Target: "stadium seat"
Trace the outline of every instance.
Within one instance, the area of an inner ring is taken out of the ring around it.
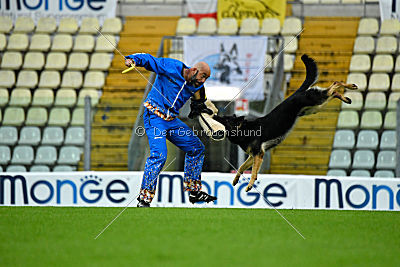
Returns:
[[[246,19],[242,19],[239,32],[240,35],[257,35],[259,31],[260,28],[259,21],[257,18],[244,18]]]
[[[369,171],[367,170],[352,170],[352,172],[350,174],[351,177],[371,177],[371,175]]]
[[[373,168],[375,164],[375,157],[373,151],[369,150],[357,150],[354,155],[352,168],[355,169],[367,169],[369,170]]]
[[[44,70],[46,71],[42,71],[40,75],[39,85],[37,85],[41,88],[55,89],[59,87],[60,85],[61,80],[60,76],[60,72],[53,70]]]
[[[57,106],[71,107],[75,106],[77,100],[76,91],[72,89],[61,89],[57,91],[56,97],[54,105]]]
[[[282,35],[296,35],[301,32],[302,28],[302,23],[300,19],[296,17],[287,17],[289,18],[285,18],[281,32]]]
[[[75,18],[69,17],[65,17],[60,20],[59,26],[57,32],[60,33],[74,34],[77,32],[78,28],[78,24]]]
[[[2,33],[0,33],[0,51],[4,51],[7,45],[7,41],[6,36]]]
[[[117,17],[112,17],[114,18],[106,18],[102,26],[101,32],[104,34],[110,34],[117,35],[121,32],[122,28],[122,24],[121,20]]]
[[[178,21],[176,30],[176,34],[177,36],[190,35],[194,34],[196,30],[196,23],[195,19],[187,17],[185,18],[180,18]]]
[[[285,53],[295,53],[297,51],[298,47],[298,39],[293,36],[284,36],[283,39],[284,41]]]
[[[350,167],[351,163],[351,155],[349,151],[347,150],[333,150],[330,155],[329,168],[334,168],[347,169]]]
[[[45,67],[46,70],[64,70],[65,66],[66,68],[67,61],[67,57],[65,53],[61,52],[51,52],[47,54],[47,55]]]
[[[294,63],[295,55],[289,54],[284,54],[284,72],[289,72],[293,69],[294,65]],[[274,61],[274,62],[274,66],[276,64],[275,62],[277,62],[278,61]]]
[[[375,172],[374,177],[385,178],[394,178],[395,176],[393,171],[385,170],[379,170]]]
[[[19,70],[21,68],[23,60],[22,55],[22,53],[13,51],[7,51],[2,55],[1,64],[1,69]]]
[[[80,28],[79,30],[79,34],[84,34],[97,35],[97,30],[100,30],[100,27],[98,19],[94,17],[84,17],[81,22]]]
[[[373,91],[386,91],[389,89],[390,85],[390,79],[388,74],[386,73],[372,73],[369,80],[368,90]]]
[[[85,73],[85,74],[83,87],[90,88],[100,89],[104,86],[105,82],[105,80],[104,73],[100,71],[89,71]]]
[[[382,116],[380,112],[378,111],[366,111],[362,113],[362,114],[360,126],[361,129],[371,129],[376,130],[381,128],[382,126]]]
[[[9,100],[9,95],[8,90],[4,88],[0,88],[0,107],[3,107],[7,105]]]
[[[393,76],[392,81],[391,90],[394,91],[400,91],[400,73],[397,73]]]
[[[6,172],[26,172],[27,170],[25,166],[19,165],[9,165],[8,167],[7,165]]]
[[[8,146],[0,145],[0,164],[4,165],[9,163],[9,162],[11,159],[11,151],[9,147]]]
[[[9,33],[11,30],[13,26],[13,23],[10,17],[4,16],[0,16],[0,33]]]
[[[0,144],[3,145],[8,145],[12,146],[16,144],[18,140],[18,132],[16,127],[8,126],[3,126],[1,127],[0,128]]]
[[[347,83],[356,84],[357,84],[359,92],[360,91],[365,91],[367,87],[367,78],[365,74],[363,73],[350,73],[347,77]]]
[[[381,24],[380,31],[380,35],[398,35],[400,31],[400,22],[396,19],[386,19],[388,20],[384,20]]]
[[[11,164],[18,164],[29,165],[33,162],[34,156],[34,151],[32,147],[31,146],[23,145],[19,145],[14,148],[12,157],[11,162]]]
[[[355,139],[354,132],[351,130],[337,130],[334,137],[333,148],[336,148],[341,149],[339,148],[347,149],[351,149],[353,148],[355,143]]]
[[[73,70],[84,71],[88,68],[89,62],[89,57],[87,53],[78,52],[74,52],[69,55],[68,63],[67,68],[69,70]]]
[[[54,94],[52,90],[50,89],[36,89],[34,93],[32,102],[32,106],[36,106],[49,107],[53,105],[54,101]]]
[[[280,23],[279,19],[275,18],[266,18],[264,19],[263,19],[260,31],[260,35],[278,35],[280,31]]]
[[[95,51],[96,52],[103,52],[110,53],[114,51],[114,47],[106,40],[108,39],[110,42],[116,46],[117,46],[117,43],[114,36],[110,35],[104,35],[108,38],[106,39],[103,36],[99,35],[96,40]]]
[[[103,71],[107,71],[111,64],[112,59],[110,55],[111,54],[103,53],[93,53],[90,57],[90,61],[89,70],[96,70]]]
[[[391,36],[383,36],[378,38],[377,43],[376,49],[376,53],[383,54],[392,54],[396,53],[397,49],[397,41],[395,37]]]
[[[342,110],[361,110],[363,106],[363,94],[362,96],[361,92],[355,91],[348,91],[346,92],[345,92],[344,96],[350,98],[352,101],[351,105],[342,102],[341,107]]]
[[[71,88],[78,89],[82,86],[83,82],[82,72],[78,71],[66,71],[63,73],[63,77],[62,80],[61,87]]]
[[[26,121],[25,123],[26,125],[35,126],[44,126],[47,122],[48,116],[47,111],[45,108],[41,107],[32,107],[28,109]]]
[[[12,51],[26,51],[28,47],[29,43],[28,35],[27,34],[19,33],[14,33],[9,36],[7,47],[7,50]]]
[[[272,71],[272,56],[268,54],[266,54],[265,57],[264,65],[265,67],[265,72],[269,72]]]
[[[22,88],[16,88],[11,91],[11,95],[9,105],[12,106],[18,106],[27,107],[31,102],[31,94],[30,90]]]
[[[62,128],[60,127],[46,127],[43,132],[42,145],[51,145],[58,146],[62,144],[64,140],[64,132]]]
[[[396,152],[394,151],[380,151],[378,154],[377,159],[376,169],[395,169],[396,167]]]
[[[73,50],[75,52],[91,52],[94,50],[95,44],[95,40],[93,36],[91,35],[85,35],[81,34],[83,35],[78,35],[75,39]]]
[[[70,111],[66,108],[52,108],[50,112],[50,114],[48,124],[50,126],[57,126],[66,127],[69,123],[71,118]]]
[[[22,87],[31,89],[36,87],[38,84],[38,75],[36,71],[28,70],[21,70],[18,75],[16,86],[18,87]]]
[[[40,18],[39,19],[36,28],[36,33],[40,33],[51,34],[55,32],[57,27],[57,25],[56,21],[54,17],[42,17]]]
[[[364,54],[362,55],[354,55],[351,57],[350,68],[350,72],[368,72],[371,68],[371,63],[370,58],[368,55],[364,55]]]
[[[345,170],[337,169],[332,169],[327,172],[326,176],[330,176],[330,177],[334,176],[339,177],[346,177],[347,175],[346,171]]]
[[[99,100],[99,93],[96,91],[98,90],[90,89],[84,89],[79,91],[78,101],[77,106],[79,107],[83,107],[85,103],[85,97],[88,96],[91,98],[91,106],[93,107],[97,105]]]
[[[201,18],[199,21],[198,27],[196,33],[198,35],[214,35],[217,31],[217,23],[215,18],[208,18],[204,17],[206,18]]]
[[[30,169],[29,171],[32,172],[50,172],[50,168],[48,166],[44,165],[33,165]]]
[[[396,129],[396,111],[390,111],[386,113],[384,121],[384,129]]]
[[[29,50],[31,51],[48,52],[51,46],[51,40],[49,35],[47,34],[36,34],[31,37],[31,42],[29,46]]]
[[[62,148],[61,146],[59,157],[57,163],[60,164],[71,164],[76,165],[79,161],[81,152],[79,148],[74,146],[63,146]]]
[[[34,162],[36,164],[41,164],[54,165],[57,160],[57,151],[55,147],[53,146],[39,146],[36,152],[36,156]]]
[[[375,48],[375,43],[374,38],[373,38],[370,36],[359,36],[361,37],[357,37],[354,44],[353,52],[356,54],[370,54],[374,52]]]
[[[376,55],[374,58],[372,67],[372,71],[375,72],[390,72],[392,71],[394,66],[393,57],[390,55],[384,54],[386,55]]]
[[[390,149],[391,149],[395,150],[397,145],[397,138],[396,131],[392,130],[387,130],[383,132],[381,136],[380,147],[381,150]]]
[[[386,95],[382,92],[369,92],[371,93],[367,93],[364,108],[367,110],[373,109],[374,110],[384,110],[386,107]]]
[[[378,147],[379,139],[378,134],[376,131],[370,130],[361,130],[358,134],[356,148],[359,149],[375,149]]]
[[[358,31],[358,35],[375,35],[377,34],[379,30],[379,26],[378,21],[376,18],[361,18],[359,24]]]
[[[0,87],[5,88],[12,88],[15,84],[15,75],[14,71],[10,70],[0,70]]]
[[[67,128],[65,140],[64,145],[77,145],[79,146],[84,145],[85,141],[85,135],[84,128],[82,127],[70,127],[68,128]]]
[[[337,128],[340,129],[354,129],[358,127],[359,123],[359,119],[358,114],[356,111],[351,110],[341,111],[339,114],[337,125]]]
[[[400,72],[400,55],[398,55],[396,59],[395,68],[395,72]]]
[[[83,126],[85,125],[84,110],[83,108],[76,108],[73,110],[71,122],[71,126]]]
[[[238,30],[238,24],[236,19],[234,18],[223,18],[221,19],[220,19],[217,32],[218,35],[236,35]]]
[[[3,125],[17,126],[21,126],[24,123],[25,119],[25,114],[23,108],[19,107],[7,107],[5,110],[3,120]]]
[[[14,25],[13,33],[29,33],[33,31],[35,27],[35,24],[32,18],[30,17],[22,16],[18,16],[15,21],[15,27]]]
[[[72,48],[73,42],[72,36],[68,34],[56,34],[53,39],[53,41],[51,47],[51,51],[54,52],[70,52]]]
[[[18,143],[20,145],[27,145],[36,146],[40,143],[41,137],[41,133],[39,127],[31,126],[26,126],[22,128],[20,132],[20,137]]]
[[[75,171],[75,169],[68,165],[58,165],[53,168],[53,172],[70,172]]]
[[[41,52],[29,52],[25,54],[24,60],[23,69],[30,70],[42,70],[44,66],[44,62],[45,58],[43,53]]]

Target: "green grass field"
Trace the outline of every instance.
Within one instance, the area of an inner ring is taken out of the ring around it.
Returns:
[[[400,266],[400,212],[393,212],[281,210],[282,214],[298,228],[307,239],[303,240],[274,210],[242,209],[210,209],[152,208],[148,209],[128,208],[96,241],[94,238],[122,208],[0,207],[0,266],[184,266],[350,266]]]

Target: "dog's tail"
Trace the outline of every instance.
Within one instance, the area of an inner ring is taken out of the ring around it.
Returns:
[[[303,54],[301,58],[306,68],[306,78],[305,80],[297,91],[304,91],[317,82],[318,78],[318,68],[316,62],[306,54]]]

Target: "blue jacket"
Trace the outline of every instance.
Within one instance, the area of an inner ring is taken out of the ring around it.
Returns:
[[[168,111],[170,116],[175,117],[179,114],[179,110],[194,93],[203,87],[203,85],[196,88],[187,84],[182,74],[184,67],[189,68],[182,62],[174,59],[166,58],[156,58],[149,54],[141,53],[136,53],[125,57],[131,59],[135,62],[136,66],[144,67],[144,68],[157,74],[154,84],[145,101],[147,102],[164,114],[167,115]]]

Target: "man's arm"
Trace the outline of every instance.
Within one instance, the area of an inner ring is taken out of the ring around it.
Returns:
[[[126,66],[130,67],[133,64],[137,65],[135,66],[143,67],[147,70],[152,71],[158,74],[166,73],[166,63],[164,58],[156,58],[149,54],[141,53],[137,53],[135,54],[129,55],[125,57],[125,62]]]

